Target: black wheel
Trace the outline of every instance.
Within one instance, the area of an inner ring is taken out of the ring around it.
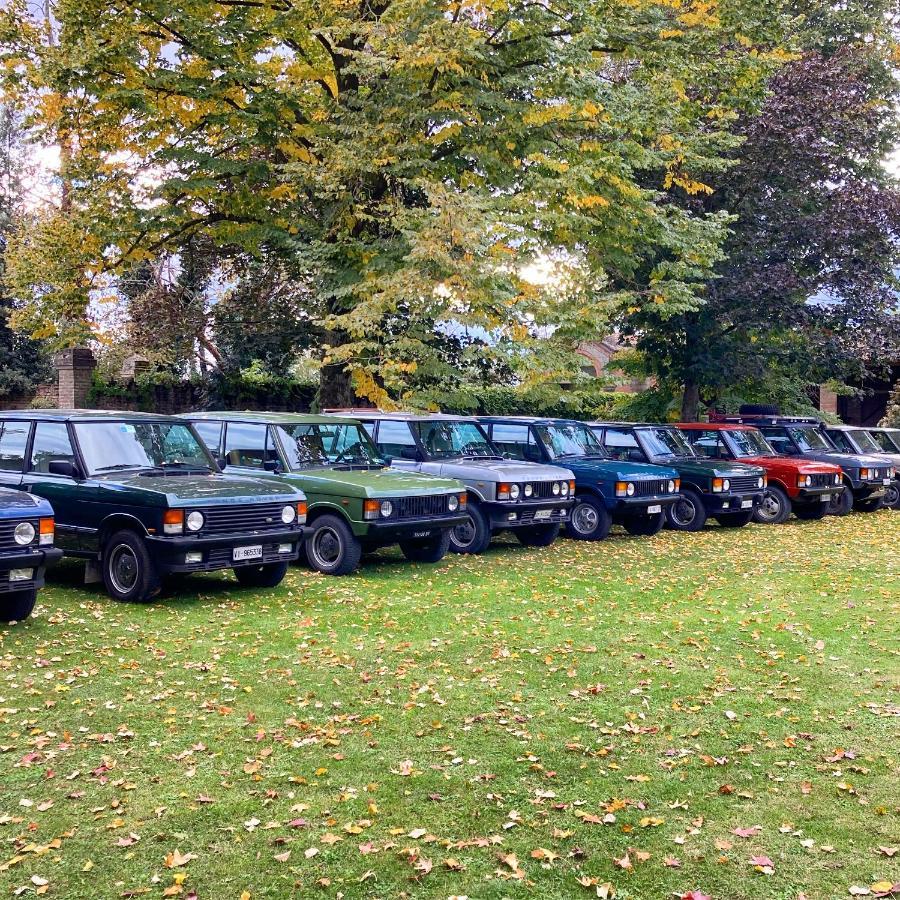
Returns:
[[[27,589],[9,593],[0,597],[0,622],[22,622],[30,616],[36,603],[37,589],[32,587]]]
[[[101,565],[103,581],[108,594],[115,599],[124,602],[147,602],[157,595],[161,588],[161,578],[141,536],[130,530],[123,530],[113,534],[105,541],[101,553]]]
[[[689,489],[683,489],[674,504],[670,505],[665,512],[665,519],[670,528],[680,531],[689,532],[695,532],[700,530],[705,526],[707,515],[703,501],[699,493]]]
[[[516,537],[523,546],[534,547],[545,547],[550,545],[555,541],[559,534],[561,527],[559,523],[520,527],[512,530]]]
[[[881,509],[883,505],[882,498],[877,498],[858,501],[855,505],[858,512],[873,512]]]
[[[658,534],[663,528],[666,520],[665,513],[661,512],[657,514],[647,516],[643,515],[627,517],[623,522],[624,527],[628,533],[634,536],[652,536]]]
[[[233,571],[239,583],[244,587],[261,588],[272,588],[281,583],[288,571],[288,561],[283,562],[235,567]]]
[[[400,541],[399,546],[405,557],[412,562],[434,563],[438,562],[445,557],[448,551],[452,548],[450,530],[444,530],[437,536],[426,539]]]
[[[829,513],[829,504],[824,502],[813,505],[795,505],[794,512],[798,519],[805,520],[820,520],[826,517]]]
[[[835,516],[846,516],[851,512],[854,506],[854,498],[852,493],[849,488],[845,487],[840,491],[832,495],[832,499],[828,504],[828,514]]]
[[[744,527],[750,524],[754,517],[754,510],[745,510],[739,512],[727,514],[722,514],[715,517],[717,521],[721,526],[731,528],[739,528]]]
[[[308,562],[313,569],[327,575],[340,576],[349,574],[357,569],[362,555],[362,546],[345,521],[337,516],[323,515],[312,523],[312,531],[305,543],[305,551]]]
[[[596,541],[605,539],[608,535],[612,526],[612,519],[602,500],[589,494],[578,495],[575,504],[571,510],[570,519],[566,526],[566,532],[569,537],[580,540]]]
[[[792,503],[786,492],[778,485],[770,484],[767,488],[760,504],[754,512],[753,517],[756,522],[760,524],[775,525],[784,523],[790,516],[792,509]]]
[[[885,495],[882,499],[882,507],[892,509],[900,509],[900,482],[894,480],[886,489]]]
[[[489,522],[485,514],[478,506],[470,500],[466,510],[466,521],[450,530],[449,535],[449,549],[455,553],[466,554],[479,554],[484,552],[490,544],[491,538],[491,531]]]

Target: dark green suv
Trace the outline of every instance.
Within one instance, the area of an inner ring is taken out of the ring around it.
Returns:
[[[264,475],[302,489],[308,498],[310,535],[305,544],[306,557],[312,568],[329,575],[344,575],[356,570],[363,552],[398,543],[405,556],[412,561],[437,562],[448,552],[451,529],[464,521],[467,495],[465,487],[457,480],[389,468],[362,425],[353,419],[288,413],[253,413],[206,412],[186,415],[227,472]]]
[[[191,425],[177,418],[147,414],[49,410],[0,412],[0,484],[25,490],[49,500],[55,510],[57,543],[67,555],[87,560],[87,581],[102,580],[110,596],[123,601],[147,601],[160,592],[163,575],[232,569],[241,585],[272,588],[282,580],[305,535],[306,499],[296,488],[269,480],[223,475]]]

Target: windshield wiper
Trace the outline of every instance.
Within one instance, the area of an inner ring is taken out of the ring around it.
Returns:
[[[95,469],[94,472],[119,471],[129,469],[134,469],[136,470],[150,467],[139,464],[120,463],[118,464],[114,464],[102,466]]]

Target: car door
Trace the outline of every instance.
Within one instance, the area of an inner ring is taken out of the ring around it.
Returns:
[[[268,426],[260,423],[228,422],[225,429],[224,454],[227,473],[257,476],[266,469],[267,464],[281,463],[276,444]]]
[[[498,446],[502,453],[512,459],[524,461],[543,462],[543,457],[534,435],[529,425],[520,423],[499,423],[495,422],[490,425],[490,436],[493,443]]]
[[[697,456],[708,459],[719,460],[726,460],[731,459],[731,455],[720,432],[716,430],[706,430],[686,429],[681,432],[686,436]]]
[[[21,489],[24,464],[32,423],[28,421],[18,420],[0,420],[0,485],[10,488]]]
[[[611,458],[622,461],[637,461],[646,462],[646,458],[638,443],[636,435],[630,429],[607,427],[605,431],[604,440],[605,447]]]

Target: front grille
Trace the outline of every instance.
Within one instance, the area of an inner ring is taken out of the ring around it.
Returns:
[[[0,553],[14,551],[19,552],[26,551],[37,547],[37,537],[31,545],[25,546],[17,544],[14,538],[14,532],[16,527],[24,521],[29,522],[34,526],[36,536],[40,528],[38,519],[20,519],[18,520],[7,520],[0,522]]]
[[[448,495],[426,495],[400,498],[394,502],[396,518],[405,519],[421,518],[444,515],[448,512]]]
[[[549,481],[532,482],[533,492],[531,497],[525,499],[544,499],[559,498],[561,495],[553,493],[553,485],[559,482]]]
[[[821,473],[811,475],[812,481],[812,487],[819,488],[834,486],[834,475],[826,473]]]
[[[669,479],[662,480],[652,479],[633,482],[635,486],[635,493],[631,496],[638,497],[644,497],[669,494]]]
[[[729,478],[730,484],[730,492],[734,493],[753,492],[761,490],[759,486],[759,476],[738,476]]]
[[[871,474],[868,481],[876,482],[880,482],[884,479],[888,477],[889,470],[886,468],[882,469],[874,469],[870,470]]]
[[[205,535],[251,531],[279,530],[286,527],[281,517],[285,502],[248,505],[229,505],[217,507],[201,508],[205,521],[201,534]]]

